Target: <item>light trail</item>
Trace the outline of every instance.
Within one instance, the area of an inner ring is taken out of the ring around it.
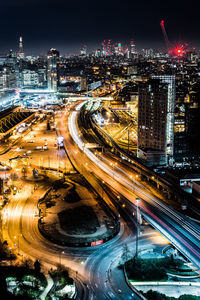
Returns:
[[[195,239],[198,245],[200,239],[199,234],[200,230],[191,224],[187,222],[182,216],[170,208],[160,201],[144,191],[144,187],[140,187],[135,185],[133,189],[133,179],[131,183],[129,179],[123,178],[127,175],[123,169],[115,165],[115,169],[111,168],[105,163],[102,160],[109,161],[101,156],[101,160],[89,149],[84,147],[84,143],[81,139],[77,127],[77,123],[78,111],[72,113],[69,119],[69,130],[70,134],[74,141],[78,146],[87,156],[87,157],[105,172],[119,183],[124,185],[129,191],[131,190],[135,193],[139,194],[139,198],[143,197],[145,201],[152,203],[154,206],[157,205],[157,208],[164,212],[170,219],[175,221],[177,225],[181,226],[186,229],[183,235],[189,239],[195,245]],[[166,230],[166,227],[171,234],[167,234],[162,230],[158,230],[162,233],[174,244],[178,247],[178,249],[182,252],[200,268],[200,261],[199,263],[200,254],[187,242],[178,234],[172,229],[168,226],[162,220],[157,217],[150,211],[143,207],[144,211],[155,221],[159,222],[159,226],[162,225]],[[188,249],[196,256],[191,259],[191,255],[186,249],[182,249],[182,243]],[[137,196],[135,194],[133,199],[133,196],[130,201],[136,205],[135,200]],[[84,104],[84,102],[78,105],[79,111]],[[118,186],[118,192],[122,193],[122,190]],[[175,235],[178,241],[173,240]],[[120,171],[123,175],[119,175]],[[130,191],[129,193],[129,199],[130,197]],[[177,228],[180,232],[182,231]],[[173,227],[173,223],[171,226]]]

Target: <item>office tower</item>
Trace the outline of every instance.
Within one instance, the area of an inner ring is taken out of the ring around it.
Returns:
[[[163,83],[169,84],[168,85],[168,89],[167,106],[167,110],[166,129],[166,154],[168,158],[168,164],[171,165],[173,164],[174,148],[174,110],[175,104],[176,92],[175,75],[155,75],[157,76],[152,76],[153,79],[158,79]]]
[[[17,55],[19,59],[23,59],[24,58],[23,43],[22,36],[20,36],[19,41],[19,50]]]
[[[48,53],[47,56],[47,71],[48,85],[48,89],[56,91],[57,89],[58,75],[58,71],[59,55],[59,51],[53,48],[51,48]]]
[[[33,88],[38,87],[39,81],[39,77],[37,72],[29,70],[23,70],[21,73],[21,75],[22,87],[27,88]]]
[[[134,41],[131,41],[130,44],[130,52],[133,56],[136,52],[135,49],[135,45]]]
[[[151,79],[146,82],[139,83],[139,90],[138,113],[138,150],[137,154],[139,158],[143,159],[147,165],[167,165],[167,123],[168,101],[168,84],[163,82],[158,79]]]

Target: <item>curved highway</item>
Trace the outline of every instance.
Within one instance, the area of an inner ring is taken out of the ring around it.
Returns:
[[[123,252],[123,247],[125,244],[130,245],[130,249],[135,252],[135,243],[132,231],[127,226],[121,219],[121,231],[115,238],[101,246],[97,246],[92,248],[69,248],[56,245],[44,238],[40,233],[38,229],[38,214],[37,205],[38,201],[51,186],[51,179],[39,182],[37,190],[33,190],[33,183],[26,181],[26,189],[22,189],[24,184],[22,179],[22,187],[21,192],[14,196],[12,200],[6,206],[3,211],[3,234],[4,240],[7,240],[9,244],[19,255],[19,259],[23,260],[30,259],[34,261],[38,258],[45,270],[54,269],[59,265],[69,268],[78,288],[77,299],[131,299],[133,292],[125,283],[124,276],[115,269],[115,275],[108,276],[109,272],[112,272],[113,259],[120,258]],[[87,179],[91,179],[92,183],[97,189],[101,189],[99,185],[99,179],[88,171],[88,167],[85,163],[83,170],[83,174]],[[141,239],[141,246],[152,247],[151,236],[156,234],[152,233],[145,238]],[[69,142],[68,147],[73,152],[72,159],[75,154],[75,148]],[[63,115],[66,121],[68,114]],[[118,279],[121,277],[121,282],[120,287]],[[10,154],[14,154],[12,148]],[[9,152],[5,155],[6,159]],[[20,141],[16,146],[20,145]],[[132,226],[134,230],[134,222]],[[102,295],[102,288],[104,291]]]
[[[199,235],[200,231],[200,227],[188,218],[177,212],[172,208],[166,205],[152,194],[142,185],[135,180],[130,178],[130,177],[122,167],[118,165],[114,167],[104,158],[100,158],[93,152],[89,149],[85,148],[85,144],[82,139],[77,125],[78,111],[81,107],[81,103],[77,108],[77,111],[72,113],[69,120],[69,131],[74,141],[78,146],[81,151],[82,159],[86,156],[90,161],[90,171],[92,170],[97,176],[103,180],[106,178],[106,182],[135,205],[136,205],[136,198],[140,197],[140,209],[153,226],[168,238],[181,252],[199,268],[200,268],[200,239]]]

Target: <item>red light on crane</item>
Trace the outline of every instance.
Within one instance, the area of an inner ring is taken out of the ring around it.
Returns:
[[[160,25],[163,26],[164,26],[164,20],[161,20]]]
[[[177,56],[182,56],[183,54],[183,49],[179,47],[176,47],[174,50],[174,54]]]

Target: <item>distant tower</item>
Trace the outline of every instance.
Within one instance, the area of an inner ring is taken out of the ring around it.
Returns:
[[[19,42],[19,53],[23,53],[23,45],[22,38],[20,35]]]
[[[23,44],[22,37],[23,36],[20,36],[19,41],[19,50],[17,56],[20,58],[24,58]]]
[[[85,56],[87,55],[87,46],[85,45],[81,48],[80,53],[80,55]]]
[[[60,53],[56,49],[52,48],[48,51],[47,56],[47,69],[48,85],[48,89],[52,90],[57,91],[58,77],[58,68]]]
[[[130,41],[130,47],[131,51],[130,49],[131,55],[134,55],[136,52],[135,47],[135,43],[132,39],[132,41]]]

